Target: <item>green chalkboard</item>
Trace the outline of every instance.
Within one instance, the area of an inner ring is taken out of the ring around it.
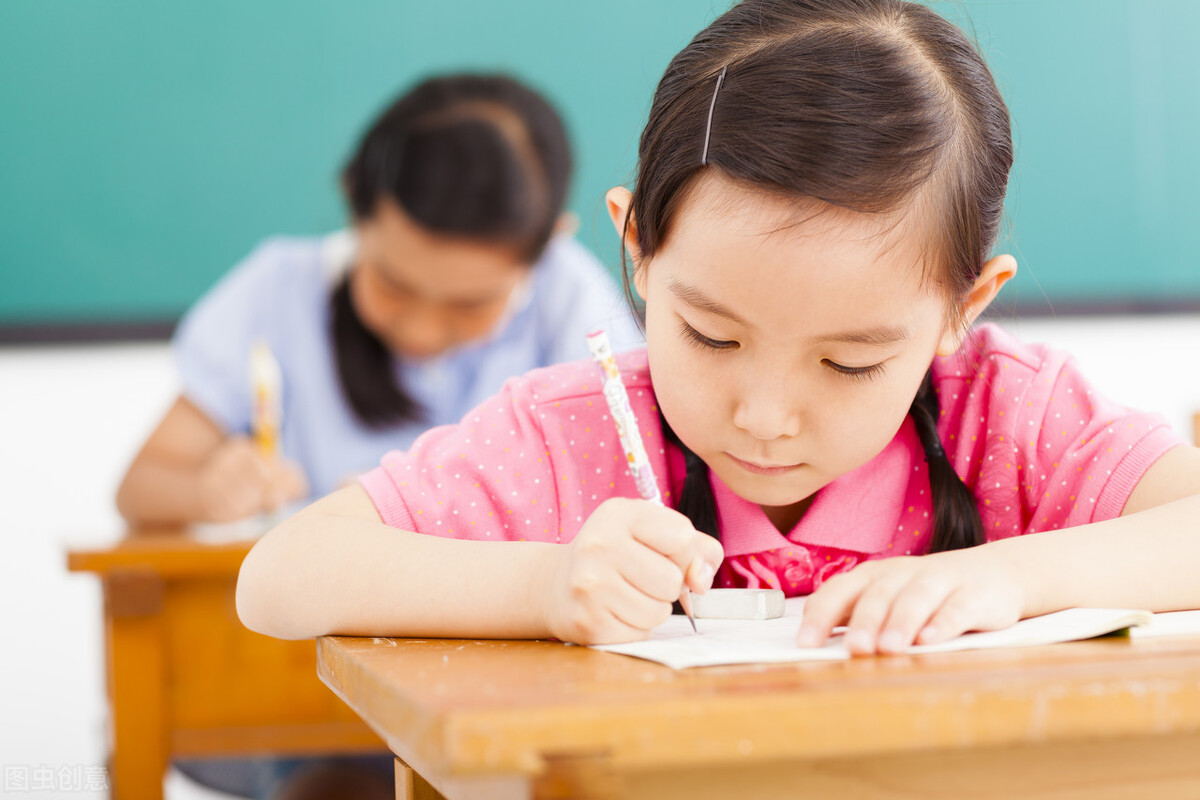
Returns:
[[[722,0],[356,0],[341,3],[251,0],[6,0],[0,3],[0,325],[172,319],[265,235],[322,233],[344,223],[335,174],[364,123],[402,87],[431,72],[459,69],[509,70],[541,89],[562,108],[576,145],[578,170],[570,205],[582,219],[581,238],[610,265],[617,261],[617,245],[603,212],[603,191],[632,177],[637,140],[654,84],[672,54],[728,4]],[[1136,300],[1200,299],[1200,270],[1191,265],[1191,232],[1199,217],[1200,51],[1192,42],[1200,21],[1196,0],[976,0],[933,5],[957,21],[968,17],[1012,106],[1019,153],[1009,203],[1012,241],[1024,271],[1006,294],[1021,306]]]

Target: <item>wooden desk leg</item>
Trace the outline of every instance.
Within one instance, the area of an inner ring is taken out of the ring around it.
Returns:
[[[105,590],[109,688],[112,720],[112,754],[110,764],[113,800],[161,800],[169,747],[166,723],[164,629],[162,615],[163,585],[160,577],[148,570],[110,572],[105,577]]]
[[[396,795],[397,800],[445,800],[444,796],[439,793],[418,774],[397,757],[395,761]]]

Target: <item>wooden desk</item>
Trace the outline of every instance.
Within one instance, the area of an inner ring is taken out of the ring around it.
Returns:
[[[432,790],[404,767],[408,765],[448,798],[802,798],[1035,798],[1200,798],[1200,637],[1136,641],[1113,638],[1035,648],[753,667],[713,667],[680,671],[614,654],[544,642],[422,641],[329,637],[317,640],[320,677],[384,737],[397,757],[399,797],[430,797]]]
[[[164,772],[171,758],[280,753],[290,754],[382,751],[383,743],[315,678],[313,642],[285,642],[254,634],[239,624],[234,602],[237,571],[254,541],[205,544],[183,530],[133,532],[111,548],[70,551],[68,569],[98,573],[103,582],[108,691],[112,716],[110,765],[112,796],[118,800],[155,800],[162,797]]]

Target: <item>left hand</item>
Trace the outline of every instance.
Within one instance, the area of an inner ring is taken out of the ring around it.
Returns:
[[[845,645],[852,654],[901,653],[914,644],[935,644],[973,630],[994,630],[1011,626],[1022,618],[1026,599],[1020,571],[987,545],[923,556],[902,556],[864,562],[848,572],[833,576],[808,598],[797,640],[801,647],[821,647],[836,625],[847,624]]]

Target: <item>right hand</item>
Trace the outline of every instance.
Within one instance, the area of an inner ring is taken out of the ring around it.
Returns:
[[[235,521],[255,514],[274,510],[287,503],[304,497],[308,492],[307,481],[297,465],[279,458],[270,459],[264,458],[252,440],[244,436],[235,436],[224,440],[208,458],[200,472],[199,489],[201,520],[208,522],[221,523]]]
[[[572,542],[556,550],[554,566],[549,577],[549,590],[541,594],[548,628],[557,639],[584,644],[614,643],[643,639],[670,615],[672,602],[679,599],[685,585],[693,592],[702,593],[709,589],[724,555],[719,541],[696,530],[682,513],[644,500],[613,498],[596,507]]]

